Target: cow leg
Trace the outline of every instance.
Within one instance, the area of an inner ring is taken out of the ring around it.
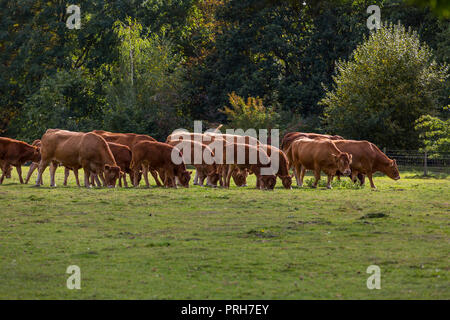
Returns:
[[[295,166],[295,171],[297,175],[296,176],[297,185],[300,187],[304,186],[303,185],[303,181],[304,177],[306,171],[304,167],[299,164]]]
[[[150,172],[152,175],[157,185],[157,186],[161,187],[162,185],[162,184],[159,180],[158,175],[156,170],[150,170]]]
[[[302,186],[302,182],[300,182],[299,175],[300,174],[296,167],[294,167],[293,170],[295,178],[296,178],[297,186],[301,186],[300,187]]]
[[[95,179],[99,187],[102,187],[103,184],[103,187],[107,187],[107,185],[106,180],[104,176],[103,171],[98,172],[95,176]],[[99,181],[98,177],[100,178],[101,182]]]
[[[91,188],[89,180],[90,176],[90,170],[87,168],[83,168],[84,170],[84,183],[86,188]]]
[[[125,188],[128,188],[127,177],[127,175],[124,171],[123,177],[122,175],[123,183]]]
[[[45,162],[41,160],[38,167],[38,175],[37,177],[35,186],[38,187],[41,185],[42,181],[43,181],[42,176],[45,170],[49,163],[50,162]]]
[[[361,173],[357,173],[359,174],[357,176],[360,182],[360,184],[362,187],[365,183],[365,175]]]
[[[27,176],[25,180],[25,184],[29,184],[28,183],[34,171],[37,169],[38,165],[39,164],[32,162],[29,168],[29,170]]]
[[[314,173],[315,180],[312,187],[315,188],[317,188],[318,183],[320,180],[320,169],[316,169],[315,168]]]
[[[376,189],[376,186],[374,185],[372,173],[367,173],[367,176],[370,182],[371,188]]]
[[[76,169],[74,168],[73,170],[76,181],[77,186],[80,187],[81,187],[79,180],[78,169]]]
[[[118,185],[120,187],[122,187],[122,180],[125,174],[126,173],[122,174],[119,174]]]
[[[225,187],[228,188],[230,187],[230,185],[232,174],[235,168],[235,166],[233,165],[228,165],[228,171],[226,176]]]
[[[52,162],[50,165],[50,186],[52,187],[56,187],[55,176],[56,171],[57,167],[57,165],[56,164]]]
[[[150,186],[148,176],[148,166],[144,165],[142,167],[144,179],[146,184],[146,187],[149,188]]]
[[[66,186],[67,186],[68,180],[68,178],[70,174],[70,169],[66,167],[64,167],[64,180],[63,185]]]
[[[22,179],[22,174],[21,165],[17,165],[19,166],[16,166],[16,170],[18,174],[20,183],[23,184],[24,184],[23,177]]]
[[[9,166],[5,163],[4,162],[2,169],[2,174],[0,178],[0,184],[2,184],[5,177],[7,173],[8,167]]]
[[[333,179],[334,176],[330,174],[328,174],[327,187],[327,189],[332,189],[331,183]]]
[[[133,179],[132,182],[134,187],[138,187],[138,175],[136,171],[134,171],[132,178]]]
[[[199,178],[198,169],[196,166],[196,170],[193,184],[196,185],[200,184],[198,182]]]

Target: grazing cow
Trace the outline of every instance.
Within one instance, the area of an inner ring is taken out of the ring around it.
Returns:
[[[165,143],[145,141],[136,144],[132,150],[132,156],[131,169],[136,171],[140,168],[149,168],[153,170],[158,170],[164,174],[164,187],[175,187],[176,189],[175,177],[177,177],[181,185],[185,187],[189,187],[189,183],[191,172],[186,170],[186,167],[182,159],[182,155],[178,148]],[[178,156],[181,158],[181,163],[179,164],[172,163],[172,152],[178,152]],[[135,175],[134,187],[137,187],[138,185]]]
[[[333,141],[327,139],[321,140],[314,140],[304,138],[306,139],[299,139],[293,142],[288,150],[289,158],[293,160],[293,165],[300,174],[300,186],[303,186],[303,180],[306,170],[314,170],[315,181],[312,188],[316,188],[319,180],[320,180],[320,172],[322,171],[326,173],[328,177],[327,188],[331,190],[331,181],[338,170],[345,175],[350,175],[350,165],[352,161],[352,155],[344,152],[338,149]]]
[[[352,174],[352,180],[355,180],[355,176],[359,174],[366,174],[372,188],[376,188],[373,182],[373,173],[379,171],[385,174],[393,180],[399,180],[400,176],[396,160],[391,160],[373,143],[367,141],[345,140],[340,141],[334,141],[335,145],[343,152],[346,152],[354,156],[351,164]],[[365,181],[361,181],[361,185],[363,185]]]
[[[286,189],[291,189],[292,182],[292,178],[289,173],[289,162],[284,152],[274,146],[266,145],[264,145],[263,148],[265,147],[266,149],[267,155],[272,158],[272,152],[275,152],[278,157],[278,165],[279,167],[277,172],[276,173],[277,177],[281,179],[283,186]]]
[[[77,132],[55,129],[48,129],[41,139],[41,159],[39,166],[38,177],[36,181],[36,186],[40,185],[42,175],[48,165],[52,163],[50,167],[51,186],[56,186],[55,181],[55,173],[56,169],[55,162],[60,163],[64,166],[73,169],[76,174],[79,169],[83,167],[85,178],[85,187],[90,188],[89,176],[93,173],[98,175],[108,187],[115,187],[116,182],[121,173],[120,168],[117,164],[105,139],[98,135],[91,132],[87,133]]]
[[[196,168],[196,172],[199,172],[196,175],[197,180],[194,179],[194,185],[202,185],[204,180],[205,175],[207,179],[207,185],[210,186],[215,187],[219,178],[217,171],[217,167],[214,161],[214,153],[209,147],[209,146],[202,143],[190,140],[172,140],[167,143],[183,151],[183,159],[184,163],[191,164]],[[197,181],[199,177],[201,180],[201,184]],[[189,153],[184,152],[185,150],[189,150]],[[204,160],[211,159],[208,161]],[[196,151],[198,153],[196,156]]]
[[[128,133],[114,133],[102,130],[94,130],[93,132],[103,137],[107,142],[111,142],[121,144],[127,146],[132,150],[135,144],[144,141],[150,141],[157,142],[154,138],[150,136],[142,134]],[[150,170],[150,174],[151,173],[158,187],[162,185],[155,170]],[[147,187],[149,186],[148,173],[148,168],[143,168],[143,173],[144,177]]]
[[[35,146],[32,146],[22,141],[17,140],[4,137],[0,137],[0,159],[2,167],[2,174],[0,178],[0,184],[2,184],[5,177],[10,170],[10,166],[15,166],[19,177],[20,183],[23,184],[24,182],[22,176],[21,170],[21,166],[26,162],[30,161],[35,162],[40,160],[40,155],[39,148]]]
[[[266,152],[261,148],[247,144],[231,143],[223,145],[223,157],[222,174],[225,179],[223,184],[225,188],[229,188],[232,174],[236,167],[242,170],[247,169],[255,174],[259,183],[257,186],[261,189],[267,189],[271,190],[275,187],[276,181],[276,177],[274,174],[268,175],[262,175],[261,169],[270,165],[270,159]],[[252,159],[252,154],[256,156],[256,159]]]

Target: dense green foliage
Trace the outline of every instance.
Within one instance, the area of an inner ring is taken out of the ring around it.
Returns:
[[[264,106],[277,113],[275,126],[283,130],[323,131],[331,129],[321,121],[325,107],[319,103],[333,84],[337,61],[351,59],[352,51],[370,35],[365,23],[368,17],[366,1],[356,0],[332,0],[310,1],[275,0],[115,0],[82,0],[77,3],[81,9],[81,30],[70,30],[65,26],[68,15],[65,1],[3,0],[0,4],[0,134],[32,141],[48,128],[55,127],[77,130],[100,129],[148,133],[162,140],[173,130],[180,127],[191,128],[194,120],[203,120],[215,125],[220,123],[232,125],[233,120],[220,110],[229,105],[229,94],[234,92],[245,100],[250,97],[260,97]],[[380,5],[382,21],[400,23],[418,33],[419,40],[430,47],[432,56],[440,64],[450,62],[449,21],[445,19],[448,5],[440,1],[424,1],[376,0],[370,3]],[[448,104],[449,80],[434,97],[439,108]],[[396,147],[390,139],[380,139],[366,130],[362,137],[388,147]],[[398,142],[406,148],[414,148],[420,143],[417,133]],[[416,118],[402,126],[401,132],[412,131]],[[443,117],[438,112],[432,116]],[[348,134],[350,138],[361,137]]]
[[[329,130],[344,136],[360,139],[371,137],[375,143],[400,148],[417,147],[418,135],[411,123],[423,115],[437,111],[437,91],[442,89],[442,84],[446,78],[448,70],[444,67],[439,67],[433,59],[430,49],[421,43],[416,33],[407,31],[402,25],[385,26],[371,34],[369,38],[361,45],[356,48],[350,61],[337,61],[337,75],[333,77],[335,85],[332,91],[327,92],[326,97],[320,102],[327,106],[325,110],[325,119]]]
[[[416,122],[416,128],[420,133],[420,137],[423,142],[425,151],[434,153],[430,156],[438,156],[443,153],[450,153],[450,118],[448,118],[448,114],[450,111],[450,106],[448,106],[443,109],[447,112],[447,116],[445,120],[429,115],[425,115],[419,118]]]

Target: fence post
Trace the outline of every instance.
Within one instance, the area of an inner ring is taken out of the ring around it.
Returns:
[[[428,171],[427,168],[427,152],[425,149],[424,154],[424,176],[427,176]]]

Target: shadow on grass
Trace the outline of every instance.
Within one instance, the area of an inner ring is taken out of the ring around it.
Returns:
[[[450,174],[446,173],[433,173],[431,174],[426,175],[422,174],[418,174],[408,175],[401,178],[405,179],[447,179],[450,175]]]

